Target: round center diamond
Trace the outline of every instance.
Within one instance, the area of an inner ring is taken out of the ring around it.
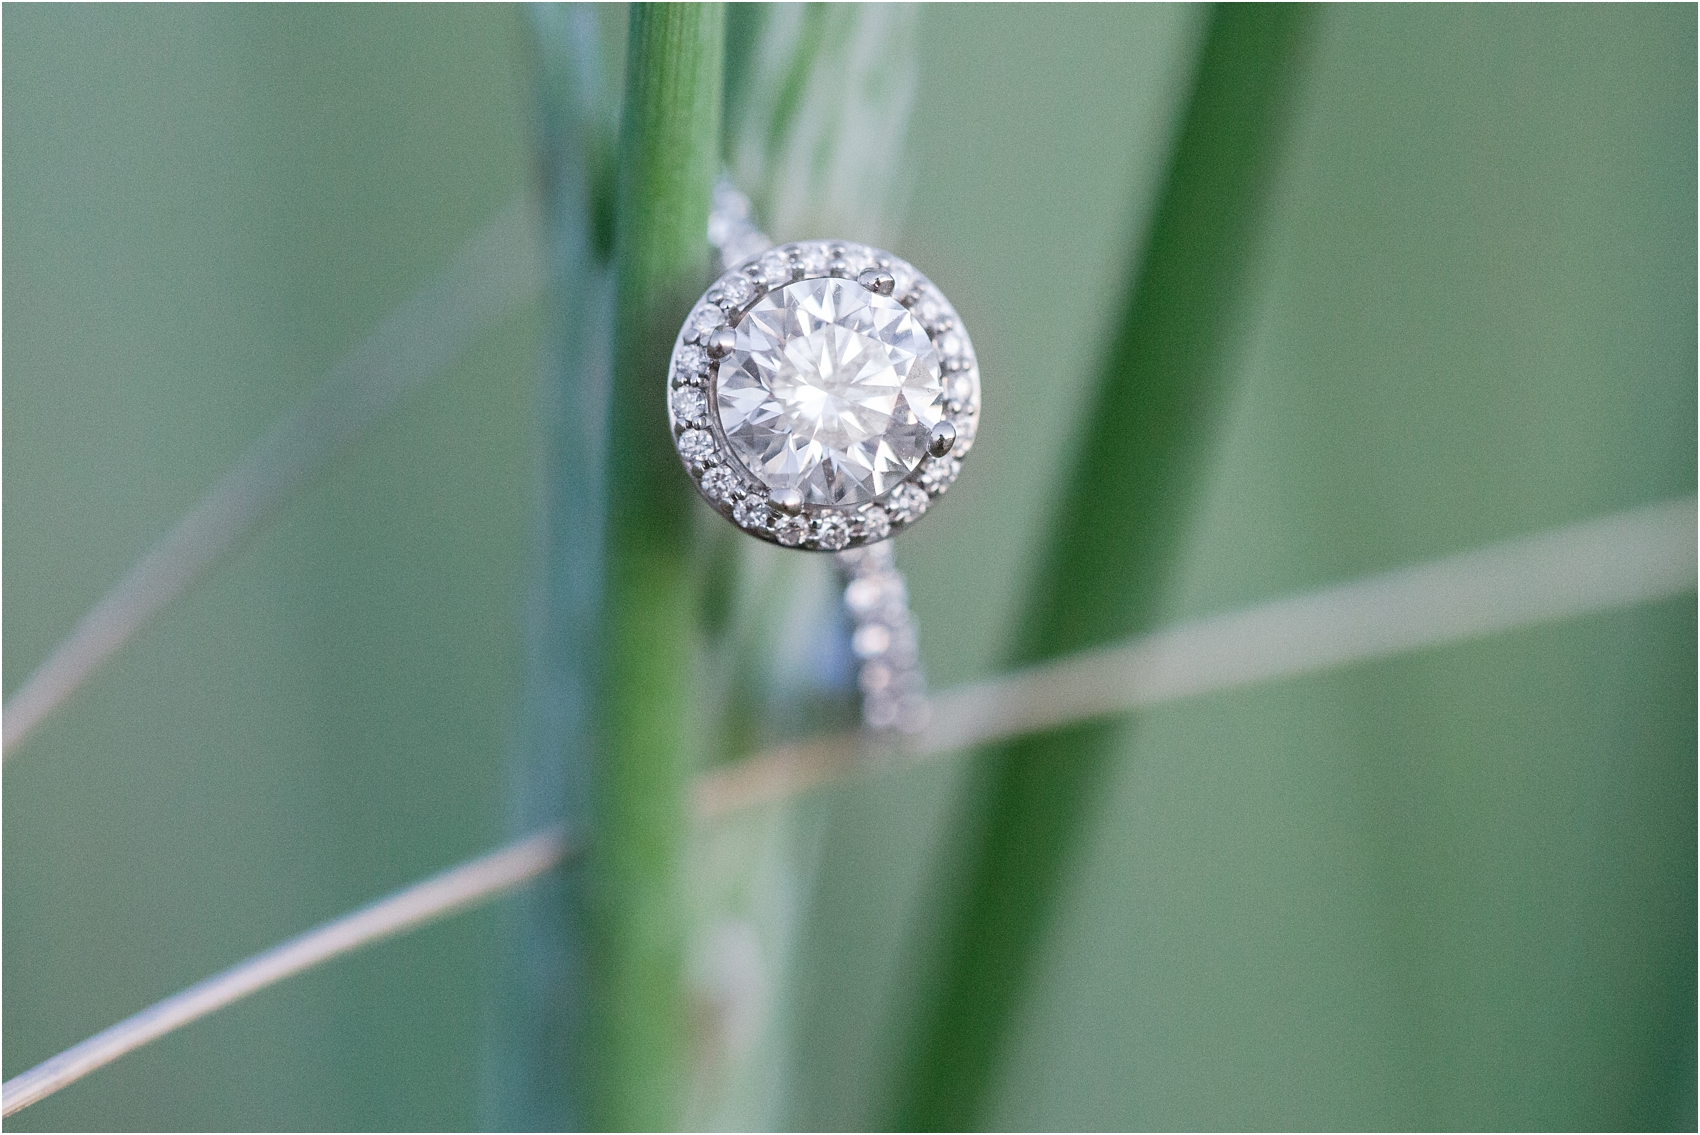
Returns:
[[[822,278],[795,282],[768,294],[752,307],[735,328],[735,347],[720,364],[716,386],[719,419],[731,448],[745,467],[771,489],[796,488],[810,504],[853,506],[875,499],[902,482],[925,457],[930,431],[946,411],[939,356],[921,324],[898,301],[872,292],[850,279]]]

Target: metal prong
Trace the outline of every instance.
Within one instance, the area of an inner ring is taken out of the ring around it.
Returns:
[[[795,515],[801,512],[804,502],[802,492],[793,487],[772,490],[769,494],[768,501],[774,509],[790,515]]]
[[[895,287],[895,280],[892,274],[882,269],[876,268],[871,268],[858,275],[858,283],[866,289],[883,296],[891,296]]]
[[[723,326],[718,328],[709,335],[706,344],[707,353],[714,358],[721,358],[727,355],[734,349],[736,342],[735,333],[732,328]]]
[[[927,449],[929,454],[935,457],[942,457],[949,453],[954,446],[957,438],[957,432],[953,424],[947,420],[941,420],[933,427],[929,437]]]

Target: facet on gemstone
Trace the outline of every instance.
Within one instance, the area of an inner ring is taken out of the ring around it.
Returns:
[[[687,429],[681,433],[678,443],[678,450],[687,461],[698,464],[704,463],[714,454],[715,448],[713,437],[708,431],[699,429]]]
[[[801,544],[808,534],[808,522],[800,516],[781,516],[774,526],[775,535],[779,543],[793,547]]]
[[[967,453],[975,438],[977,427],[977,420],[972,414],[964,413],[955,415],[951,419],[957,431],[957,441],[955,446],[952,450],[952,456],[960,458]]]
[[[819,244],[807,244],[796,248],[793,254],[808,275],[819,275],[826,272],[829,258],[826,248]]]
[[[930,494],[941,494],[954,481],[960,470],[960,462],[954,457],[946,456],[929,461],[919,477],[921,486]]]
[[[725,500],[731,496],[738,483],[736,476],[730,469],[724,466],[717,466],[710,469],[703,475],[701,483],[703,491],[711,498],[717,500]]]
[[[928,505],[928,497],[925,491],[916,485],[910,483],[902,485],[893,493],[885,506],[892,520],[909,523],[924,513]]]
[[[854,523],[855,533],[871,541],[883,540],[890,533],[890,520],[884,509],[876,505],[869,507],[858,515]]]
[[[941,380],[941,358],[918,320],[896,300],[866,290],[852,279],[822,278],[794,282],[771,292],[753,305],[736,326],[734,350],[722,361],[715,381],[719,416],[730,447],[747,469],[770,489],[797,488],[811,505],[853,506],[875,499],[902,482],[925,458],[930,429],[944,416],[947,399]]]
[[[675,382],[681,384],[696,384],[708,369],[709,358],[702,347],[692,344],[687,344],[681,348],[675,361],[674,370]]]
[[[762,282],[769,288],[777,288],[791,280],[791,265],[789,260],[783,253],[773,252],[762,257],[759,263],[759,270]]]
[[[919,280],[913,268],[902,262],[894,262],[890,269],[894,278],[893,298],[908,305],[912,303],[917,294]]]
[[[699,341],[705,340],[708,335],[726,322],[724,313],[716,306],[706,303],[699,306],[690,316],[690,327]]]
[[[764,528],[769,521],[769,509],[766,503],[756,496],[748,496],[734,504],[733,515],[736,522],[746,528]]]
[[[729,275],[721,281],[722,303],[724,307],[735,308],[740,307],[754,295],[754,287],[747,279],[739,275]]]
[[[875,261],[869,250],[864,246],[851,246],[846,248],[841,258],[845,263],[846,267],[845,274],[849,279],[854,279],[861,275],[864,271],[877,266]]]
[[[705,393],[698,388],[686,386],[673,391],[672,404],[674,415],[677,420],[688,425],[701,425],[705,423],[708,406]]]
[[[842,519],[835,517],[826,517],[817,521],[815,527],[816,542],[823,548],[830,550],[840,550],[849,543],[850,533],[848,524]]]

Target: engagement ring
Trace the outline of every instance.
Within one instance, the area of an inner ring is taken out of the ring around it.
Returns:
[[[924,724],[925,699],[903,583],[883,542],[917,522],[956,479],[976,434],[980,403],[979,373],[973,347],[959,316],[941,291],[909,263],[881,249],[845,240],[807,240],[771,247],[750,220],[748,200],[725,183],[716,192],[709,234],[727,268],[696,303],[678,334],[670,361],[668,406],[672,438],[697,491],[722,515],[749,534],[784,547],[836,553],[849,582],[845,601],[856,624],[852,642],[861,665],[865,722],[875,729],[915,730]]]

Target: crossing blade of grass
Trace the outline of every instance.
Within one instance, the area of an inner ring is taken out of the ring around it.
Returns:
[[[938,757],[957,750],[964,736],[1007,735],[1395,655],[1689,594],[1696,584],[1696,500],[1692,497],[1651,504],[1214,616],[944,693],[935,699],[935,722],[910,758]],[[557,824],[266,951],[87,1040],[6,1083],[5,1115],[51,1094],[112,1059],[267,986],[363,944],[422,925],[528,881],[573,854],[578,844]],[[856,736],[825,737],[755,755],[730,768],[700,774],[694,785],[694,820],[711,827],[734,812],[758,808],[874,767],[855,760]]]
[[[1014,663],[1022,666],[1149,628],[1190,517],[1195,490],[1230,381],[1234,333],[1260,220],[1270,193],[1304,36],[1305,14],[1296,6],[1221,6],[1213,14],[1167,182],[1157,208],[1144,258],[1105,357],[1098,392],[1018,634]],[[907,1059],[901,1064],[892,1122],[900,1129],[965,1130],[984,1124],[989,1093],[1062,876],[1116,735],[1111,724],[1085,724],[1002,745],[977,756],[948,847],[954,889],[923,975]]]
[[[664,399],[669,345],[706,278],[709,257],[705,236],[711,188],[719,163],[724,11],[720,4],[652,4],[631,7],[614,210],[615,295],[614,379],[608,432],[612,476],[605,550],[602,669],[596,709],[598,754],[592,797],[593,828],[585,884],[590,1010],[585,1052],[589,1084],[586,1118],[592,1130],[662,1130],[678,1124],[685,1051],[683,855],[688,826],[690,680],[695,606],[690,538],[691,493],[667,437]]]
[[[517,199],[492,217],[461,246],[447,266],[334,363],[319,386],[287,412],[164,533],[97,602],[5,703],[0,737],[8,761],[24,738],[103,664],[318,473],[421,386],[442,372],[476,337],[536,297],[542,282],[532,203]]]

